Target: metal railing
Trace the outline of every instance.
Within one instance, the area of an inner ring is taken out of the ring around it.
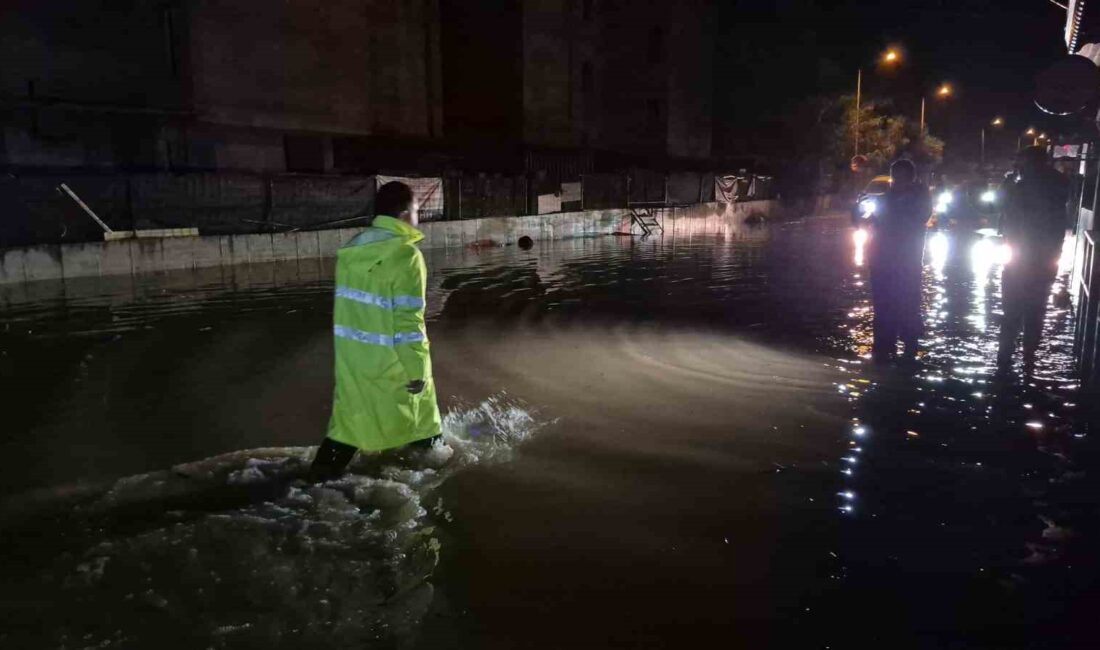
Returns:
[[[1100,361],[1100,266],[1097,259],[1097,242],[1100,238],[1100,231],[1092,230],[1082,232],[1083,241],[1078,296],[1077,330],[1075,334],[1075,346],[1079,362],[1079,369],[1083,380],[1087,383],[1094,383],[1097,378]]]

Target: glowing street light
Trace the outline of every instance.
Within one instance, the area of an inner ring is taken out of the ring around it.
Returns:
[[[944,83],[935,91],[935,96],[941,99],[949,99],[953,94],[953,88],[948,83]],[[922,97],[921,103],[920,132],[923,136],[925,129],[926,97]]]
[[[861,100],[862,74],[861,66],[857,71],[857,86],[856,103],[854,145],[854,155],[858,157],[859,153],[860,135],[859,131]],[[880,59],[883,64],[892,65],[901,62],[901,55],[899,50],[895,48],[891,48],[881,55]]]
[[[981,154],[980,161],[982,165],[984,165],[985,159],[985,147],[986,135],[984,126],[981,130]],[[999,116],[995,116],[990,123],[992,127],[999,128],[1004,125],[1004,120]]]
[[[1033,127],[1029,127],[1022,135],[1018,137],[1017,148],[1018,152],[1022,147],[1022,140],[1023,136],[1027,136],[1033,139],[1032,145],[1037,144],[1037,130]]]

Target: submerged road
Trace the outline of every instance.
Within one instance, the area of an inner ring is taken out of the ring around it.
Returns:
[[[439,486],[432,519],[441,547],[433,594],[402,643],[432,647],[676,647],[721,638],[734,647],[847,647],[870,641],[912,647],[1081,647],[1099,596],[1094,548],[1097,507],[1094,407],[1082,397],[1072,369],[1072,308],[1051,308],[1035,377],[997,380],[993,376],[999,302],[999,260],[988,246],[961,234],[931,237],[926,255],[924,357],[916,370],[872,369],[868,363],[871,315],[866,271],[846,219],[827,217],[660,239],[599,238],[484,251],[430,251],[429,328],[442,408],[458,412],[493,397],[516,404],[543,426],[503,462],[470,465]],[[132,280],[7,289],[0,339],[6,425],[0,440],[0,482],[6,495],[104,482],[236,450],[315,445],[327,419],[331,385],[331,268],[291,266],[225,269]]]

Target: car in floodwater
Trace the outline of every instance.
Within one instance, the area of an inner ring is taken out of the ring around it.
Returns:
[[[957,184],[943,185],[933,191],[933,215],[931,224],[935,229],[969,232],[996,226],[1003,198],[1003,183],[996,177],[969,178]]]
[[[875,176],[857,197],[852,212],[853,225],[862,230],[866,222],[878,209],[881,198],[891,186],[891,176]]]

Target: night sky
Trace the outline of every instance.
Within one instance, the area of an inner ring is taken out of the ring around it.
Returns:
[[[865,2],[834,2],[840,14],[848,16],[868,34],[878,36],[880,44],[900,43],[908,53],[907,65],[931,87],[942,79],[954,82],[958,93],[957,99],[967,112],[1001,113],[1012,122],[1033,122],[1042,118],[1032,102],[1034,76],[1066,53],[1062,32],[1066,13],[1046,0],[1014,0],[1009,2],[985,0],[893,0],[883,4],[889,11],[867,11]],[[861,53],[872,57],[876,52],[853,48],[852,55],[844,56],[844,60],[855,65]],[[841,42],[832,45],[842,51],[845,44]]]
[[[1032,103],[1035,75],[1066,54],[1063,38],[1065,11],[1046,0],[893,0],[873,7],[863,0],[782,0],[775,2],[744,0],[723,9],[722,32],[739,34],[741,45],[719,44],[719,61],[736,69],[745,61],[758,72],[750,73],[779,102],[798,101],[814,93],[854,92],[856,69],[863,66],[865,95],[891,97],[899,111],[918,119],[921,93],[929,93],[942,81],[952,82],[957,94],[948,104],[929,105],[928,123],[932,134],[945,135],[957,154],[965,146],[977,150],[979,129],[996,115],[1002,115],[1008,123],[1000,137],[1015,146],[1015,136],[1029,125],[1054,131],[1065,121],[1045,116]],[[896,70],[876,70],[875,60],[890,45],[900,46],[906,54],[904,64]],[[725,104],[735,115],[744,98]],[[740,117],[751,119],[741,110]]]

